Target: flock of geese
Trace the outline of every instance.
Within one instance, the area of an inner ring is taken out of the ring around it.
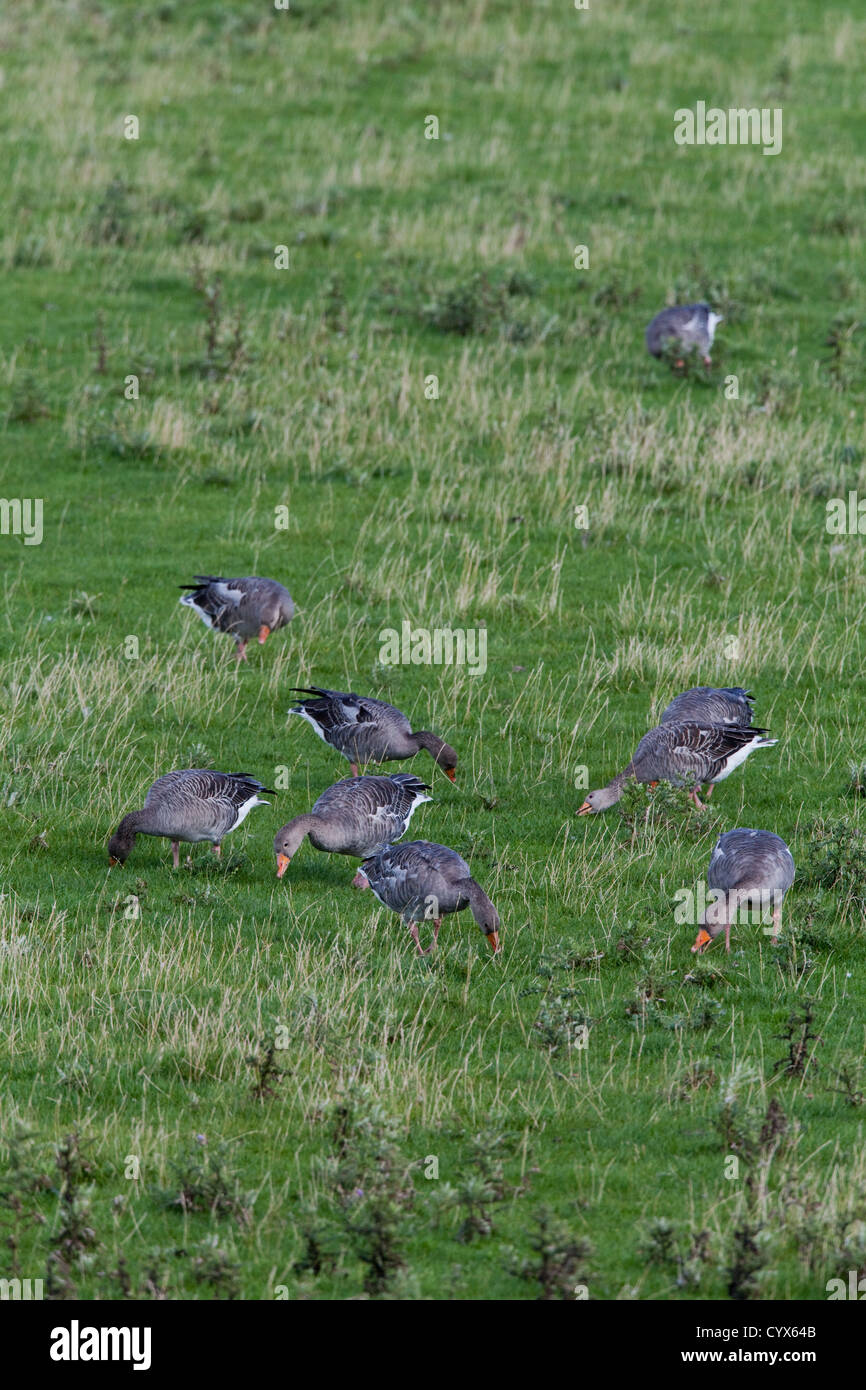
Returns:
[[[458,765],[455,750],[432,731],[414,730],[404,714],[384,701],[316,687],[293,692],[305,696],[288,711],[308,721],[319,736],[349,762],[352,775],[326,788],[308,813],[296,816],[278,831],[273,844],[280,879],[306,838],[318,850],[362,860],[352,886],[371,890],[382,904],[402,917],[420,954],[427,954],[437,943],[442,917],[469,908],[495,953],[500,951],[500,918],[460,854],[445,846],[422,840],[399,844],[417,807],[430,799],[430,785],[411,773],[358,775],[361,767],[413,758],[423,748],[452,782]],[[752,697],[742,688],[697,687],[674,698],[655,727],[640,740],[630,763],[601,789],[589,792],[577,814],[601,813],[619,800],[628,782],[684,786],[698,808],[700,784],[707,784],[706,796],[756,749],[775,745],[767,730],[752,725]],[[125,863],[139,834],[168,838],[177,869],[180,843],[209,842],[219,856],[222,840],[272,791],[250,774],[190,769],[170,771],[152,783],[141,809],[124,815],[108,846],[110,864]],[[707,870],[711,895],[692,951],[704,951],[723,930],[729,951],[731,923],[740,907],[772,904],[775,942],[780,928],[782,901],[794,878],[794,861],[782,838],[768,831],[740,827],[719,836]],[[193,608],[210,628],[234,637],[238,662],[246,657],[247,642],[256,636],[260,643],[291,621],[295,608],[289,592],[277,581],[256,577],[230,579],[199,575],[179,602]],[[432,921],[432,944],[422,948],[419,927]]]

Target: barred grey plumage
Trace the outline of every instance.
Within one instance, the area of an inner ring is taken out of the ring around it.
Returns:
[[[445,846],[425,841],[417,841],[386,848],[363,862],[361,869],[376,897],[387,907],[403,917],[420,954],[426,954],[419,943],[418,922],[431,919],[434,924],[433,948],[436,944],[442,917],[469,907],[476,921],[491,943],[494,953],[499,950],[500,919],[491,901],[471,875],[469,867],[459,854]]]
[[[380,763],[414,757],[421,748],[425,748],[453,782],[457,761],[456,751],[430,731],[413,731],[410,722],[402,712],[386,702],[354,694],[313,687],[294,691],[311,697],[290,708],[289,713],[299,715],[309,722],[323,740],[343,755],[350,763],[353,775],[357,776],[358,766],[369,762]]]
[[[715,688],[708,686],[698,686],[690,689],[675,697],[661,714],[660,724],[689,722],[704,725],[732,725],[746,727],[752,724],[753,710],[751,702],[754,697],[742,687]]]
[[[256,635],[262,645],[269,634],[287,625],[293,619],[295,608],[291,595],[283,585],[274,580],[252,576],[232,579],[198,575],[196,584],[178,586],[193,591],[184,595],[178,602],[195,610],[207,626],[235,637],[238,660],[246,659],[247,640]]]
[[[238,826],[255,806],[265,803],[258,794],[272,791],[247,773],[228,774],[210,769],[174,770],[156,780],[149,789],[142,809],[125,815],[108,845],[110,861],[124,863],[129,854],[138,833],[171,839],[175,868],[179,863],[178,842],[210,841],[217,851],[225,835]]]
[[[710,365],[709,353],[713,342],[717,324],[722,321],[722,316],[715,314],[705,302],[668,307],[656,315],[646,329],[646,342],[649,353],[656,357],[662,356],[670,343],[686,352],[696,347],[703,357],[706,365]]]
[[[316,850],[366,858],[405,835],[416,806],[433,799],[427,794],[431,788],[411,773],[397,773],[390,775],[373,775],[344,779],[326,789],[314,804],[311,812],[296,817],[277,832],[274,843],[280,878],[306,836]]]
[[[633,757],[625,769],[602,788],[589,793],[578,814],[607,810],[621,798],[625,786],[631,779],[643,783],[655,783],[663,780],[679,786],[689,786],[691,799],[700,807],[696,789],[701,782],[714,783],[722,781],[757,747],[773,746],[778,740],[766,738],[767,729],[732,726],[703,726],[692,723],[665,723],[649,731],[640,741]]]
[[[790,849],[781,837],[772,832],[739,827],[720,835],[712,852],[707,877],[708,885],[715,895],[702,917],[701,927],[692,950],[701,953],[724,929],[727,949],[729,951],[731,923],[741,905],[772,910],[774,929],[772,941],[776,942],[780,930],[782,902],[795,877],[795,865]]]

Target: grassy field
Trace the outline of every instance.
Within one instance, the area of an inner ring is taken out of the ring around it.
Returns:
[[[863,633],[866,569],[862,537],[827,533],[827,500],[866,490],[862,54],[866,23],[844,5],[646,4],[489,0],[317,0],[57,5],[11,0],[0,19],[4,106],[0,388],[4,498],[43,498],[42,544],[0,534],[2,570],[2,1160],[2,1275],[45,1279],[51,1298],[538,1299],[824,1298],[827,1279],[866,1268],[866,1042]],[[354,864],[304,848],[278,883],[271,839],[348,766],[287,711],[292,687],[315,683],[389,699],[459,751],[454,787],[422,753],[411,767],[434,784],[410,831],[460,851],[502,915],[504,952],[494,959],[468,913],[445,920],[436,957],[419,959],[400,920],[349,887]],[[778,746],[755,753],[698,814],[680,793],[635,793],[604,816],[575,818],[586,788],[607,782],[674,694],[696,683],[748,686]],[[799,867],[777,948],[755,925],[734,927],[732,953],[690,954],[695,928],[675,921],[675,894],[701,881],[718,831],[744,825],[778,831]],[[174,872],[167,841],[140,838],[125,868],[108,869],[107,838],[161,772],[192,765],[248,771],[280,790],[213,857],[202,845]],[[242,664],[176,600],[195,573],[272,575],[289,587],[297,618]],[[679,376],[645,354],[644,326],[663,304],[704,298],[724,315],[710,370]],[[675,146],[673,111],[698,103],[783,108],[784,149]],[[380,632],[402,625],[487,630],[487,668],[380,664]]]

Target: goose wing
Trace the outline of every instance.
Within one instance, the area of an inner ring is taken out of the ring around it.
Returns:
[[[406,832],[414,809],[423,802],[431,800],[429,786],[413,774],[397,774],[392,777],[370,775],[342,780],[327,789],[318,799],[313,808],[314,813],[343,826],[352,841],[366,847],[363,852],[368,855],[398,839]]]
[[[454,851],[432,842],[416,841],[398,845],[393,845],[364,861],[362,869],[378,899],[392,910],[400,913],[407,919],[424,917],[428,900],[435,900],[440,911],[452,911],[459,896],[456,885],[470,876],[469,865]]]
[[[633,760],[633,766],[640,780],[664,779],[677,783],[712,781],[722,772],[731,758],[763,740],[768,731],[764,729],[724,725],[705,726],[690,722],[677,724],[664,724],[651,731],[641,740]]]
[[[325,741],[348,757],[364,760],[368,759],[385,760],[390,757],[409,756],[418,749],[410,743],[411,725],[401,712],[384,702],[350,693],[312,688],[297,692],[311,696],[290,709],[311,722]]]
[[[228,774],[209,769],[190,769],[171,772],[156,780],[145,797],[145,809],[150,811],[152,825],[161,827],[156,833],[178,833],[180,838],[185,838],[184,832],[190,832],[190,838],[196,838],[196,832],[217,831],[224,834],[238,824],[260,799],[260,792],[271,792],[257,779],[246,773]]]

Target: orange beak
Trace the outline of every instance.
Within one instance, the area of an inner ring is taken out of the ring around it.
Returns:
[[[262,624],[259,630],[258,638],[259,644],[264,644],[271,630],[266,624]]]
[[[109,863],[110,867],[115,866],[119,861],[113,857],[109,857]]]
[[[499,933],[496,930],[488,934],[488,939],[491,945],[494,955],[500,951]]]
[[[586,800],[579,809],[577,813],[579,815],[583,815],[592,812],[592,807],[589,801],[590,800]]]
[[[291,861],[289,856],[279,853],[277,856],[277,874],[278,880],[282,878]]]
[[[702,927],[699,932],[695,942],[691,949],[692,953],[702,953],[711,942],[712,938],[706,929]]]
[[[456,782],[456,774],[455,769],[451,768],[449,769],[443,769],[446,775],[452,782]]]

